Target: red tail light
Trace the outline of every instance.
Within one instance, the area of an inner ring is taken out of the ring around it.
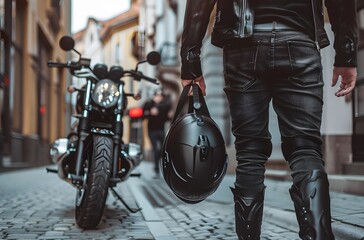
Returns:
[[[129,116],[132,118],[139,118],[143,116],[143,109],[141,108],[131,108],[129,111]]]

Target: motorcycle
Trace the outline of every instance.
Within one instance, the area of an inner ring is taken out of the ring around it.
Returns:
[[[136,100],[140,99],[140,95],[124,92],[124,77],[128,77],[137,81],[145,80],[155,84],[159,84],[156,79],[144,75],[138,68],[139,64],[147,62],[152,65],[157,65],[160,61],[160,55],[156,52],[150,52],[145,60],[137,63],[135,70],[125,70],[120,66],[113,66],[109,68],[104,64],[99,63],[90,68],[91,59],[85,58],[74,48],[75,43],[71,36],[63,36],[58,43],[63,51],[73,51],[79,55],[78,61],[70,61],[63,63],[48,61],[48,67],[67,68],[73,76],[86,79],[86,84],[80,89],[70,86],[68,92],[78,92],[77,111],[78,124],[75,132],[71,132],[67,138],[57,139],[49,151],[53,162],[57,164],[57,169],[46,169],[50,172],[57,173],[59,177],[69,183],[77,189],[75,209],[76,224],[82,229],[93,229],[100,223],[109,189],[131,212],[136,212],[141,209],[131,209],[114,189],[115,185],[125,180],[132,175],[131,171],[141,163],[142,153],[140,145],[133,143],[126,144],[122,141],[123,131],[122,117],[127,109],[127,97],[132,97]]]

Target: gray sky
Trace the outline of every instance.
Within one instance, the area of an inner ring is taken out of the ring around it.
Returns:
[[[86,26],[87,20],[89,17],[93,17],[99,20],[106,20],[128,10],[130,4],[130,0],[76,0],[72,0],[72,32],[74,33],[82,29]]]

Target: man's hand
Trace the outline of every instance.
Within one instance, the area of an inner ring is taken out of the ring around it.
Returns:
[[[152,107],[150,110],[150,115],[155,116],[157,116],[159,113],[159,111],[157,107]]]
[[[334,67],[333,74],[332,83],[332,87],[334,87],[337,83],[340,75],[341,77],[341,82],[338,90],[335,94],[335,96],[340,97],[344,96],[351,92],[354,88],[356,84],[357,72],[357,71],[356,67]]]
[[[184,87],[192,82],[196,83],[200,88],[202,92],[203,95],[206,96],[206,88],[205,81],[203,76],[201,76],[193,80],[190,80],[182,79],[182,86]],[[189,95],[192,95],[192,90],[190,90]]]

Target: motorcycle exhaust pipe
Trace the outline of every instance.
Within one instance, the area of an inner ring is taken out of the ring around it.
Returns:
[[[132,161],[135,167],[139,165],[142,160],[142,152],[141,148],[139,144],[131,143],[127,144],[129,145],[128,154]]]
[[[50,155],[53,163],[57,164],[57,173],[60,178],[68,182],[70,181],[70,178],[68,177],[70,169],[71,159],[71,154],[75,152],[75,148],[74,150],[71,146],[70,148],[70,142],[68,138],[62,138],[55,140],[55,141],[50,150]]]
[[[69,160],[70,152],[68,151],[61,155],[57,162],[58,169],[58,176],[62,179],[67,181],[68,172],[65,171],[67,163],[67,160],[69,163]]]
[[[130,176],[131,173],[133,169],[139,165],[142,160],[142,153],[140,145],[132,143],[128,143],[130,144],[125,145],[123,149],[121,151],[121,156],[122,156],[119,160],[119,166],[118,177],[122,180],[123,180]]]
[[[59,158],[65,153],[67,152],[69,144],[69,140],[66,138],[62,138],[55,140],[55,141],[51,148],[50,149],[50,153],[51,159],[53,163],[57,163]]]

